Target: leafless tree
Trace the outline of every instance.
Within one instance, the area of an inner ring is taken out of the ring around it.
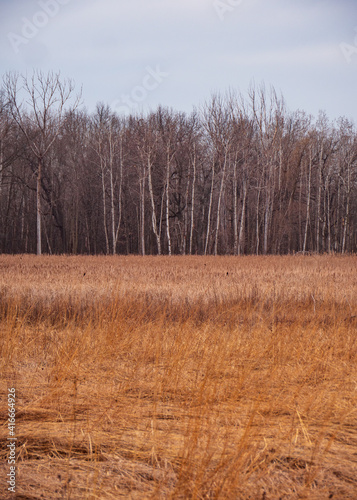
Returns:
[[[42,251],[41,236],[41,193],[42,171],[45,160],[60,132],[65,110],[73,97],[74,85],[71,80],[61,81],[60,74],[48,73],[47,75],[39,71],[33,73],[32,77],[22,76],[16,73],[7,73],[3,80],[5,94],[12,117],[23,134],[32,152],[37,160],[37,185],[36,189],[37,211],[37,254],[41,255]],[[81,103],[79,94],[71,104],[73,110]]]

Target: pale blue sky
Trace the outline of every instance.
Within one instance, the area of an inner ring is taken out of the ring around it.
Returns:
[[[208,98],[212,91],[224,91],[230,88],[237,88],[245,93],[252,81],[272,85],[284,95],[288,107],[293,110],[301,109],[316,116],[320,109],[325,110],[330,118],[346,116],[357,122],[357,0],[106,0],[0,0],[0,74],[10,70],[29,73],[34,67],[43,70],[60,70],[63,76],[73,78],[79,88],[83,84],[83,101],[90,112],[99,101],[110,104],[119,111],[155,108],[159,104],[188,112]]]

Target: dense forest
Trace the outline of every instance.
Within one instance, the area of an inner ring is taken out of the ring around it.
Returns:
[[[330,252],[349,253],[357,251],[357,137],[355,125],[344,118],[331,122],[322,111],[316,119],[301,111],[291,112],[273,89],[252,86],[245,95],[233,90],[223,95],[216,94],[189,114],[162,107],[148,113],[119,116],[104,104],[98,104],[95,113],[87,113],[71,81],[61,79],[60,75],[35,72],[31,77],[9,73],[4,76],[0,88],[0,253],[103,254],[283,254],[298,252]]]

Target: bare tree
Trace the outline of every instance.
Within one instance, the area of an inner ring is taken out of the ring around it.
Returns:
[[[120,117],[103,104],[98,105],[98,112],[90,116],[85,110],[69,112],[78,105],[71,82],[61,82],[58,75],[36,73],[30,78],[8,73],[0,90],[0,252],[42,252],[40,238],[50,253],[97,253],[204,254],[281,253],[317,251],[353,252],[357,250],[357,137],[355,126],[345,119],[333,124],[322,114],[317,121],[300,111],[295,113],[287,112],[274,90],[267,92],[264,87],[250,89],[247,97],[232,91],[222,96],[214,95],[204,107],[190,115],[161,107],[147,115]]]
[[[212,144],[216,163],[218,164],[220,179],[217,205],[215,234],[214,245],[214,254],[217,255],[218,249],[218,242],[221,219],[221,209],[224,190],[226,183],[226,176],[228,165],[230,161],[231,149],[233,138],[232,117],[230,97],[223,98],[218,95],[213,95],[210,102],[205,105],[203,110],[204,120],[204,124],[210,140]],[[212,179],[211,194],[213,193],[214,173],[214,165],[212,168]],[[210,209],[212,209],[212,195],[210,198]],[[209,236],[209,228],[207,234],[207,239]],[[205,250],[207,252],[207,243]]]
[[[138,136],[139,134],[137,146],[139,159],[142,165],[142,178],[143,182],[147,177],[151,210],[151,215],[152,229],[156,239],[158,255],[161,255],[162,251],[161,232],[162,224],[163,206],[165,193],[165,189],[162,190],[160,207],[159,208],[159,215],[157,214],[156,199],[155,200],[153,173],[154,163],[157,151],[157,145],[159,138],[155,123],[155,117],[152,114],[146,121],[142,118],[139,119]],[[144,196],[145,193],[143,184],[142,195]]]
[[[124,128],[123,124],[118,117],[111,113],[108,107],[98,103],[96,113],[93,118],[93,135],[91,147],[95,154],[95,163],[99,167],[102,189],[103,223],[107,255],[111,246],[111,253],[116,255],[120,228],[122,219],[122,201],[123,167],[124,159],[123,142]],[[107,220],[107,197],[109,197],[110,230],[108,233]]]
[[[48,153],[59,135],[66,106],[73,96],[74,86],[72,80],[61,81],[60,74],[49,73],[46,75],[38,71],[33,73],[32,77],[20,76],[16,73],[7,73],[4,78],[4,88],[11,114],[25,138],[37,161],[37,183],[36,188],[37,212],[37,254],[41,255],[42,251],[41,238],[41,192],[42,170]],[[80,96],[76,96],[71,108],[76,108],[80,101]]]

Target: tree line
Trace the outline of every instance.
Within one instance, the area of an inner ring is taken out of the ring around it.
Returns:
[[[331,122],[322,111],[316,119],[302,111],[288,112],[282,96],[278,96],[274,89],[252,86],[245,96],[232,90],[224,94],[214,94],[202,105],[188,114],[160,106],[149,113],[119,116],[106,105],[99,102],[94,113],[86,112],[71,80],[62,80],[59,74],[35,72],[29,77],[8,72],[3,78],[0,90],[0,253],[97,254],[188,254],[211,255],[276,254],[322,252],[353,253],[357,248],[357,136],[354,123],[344,118]]]

